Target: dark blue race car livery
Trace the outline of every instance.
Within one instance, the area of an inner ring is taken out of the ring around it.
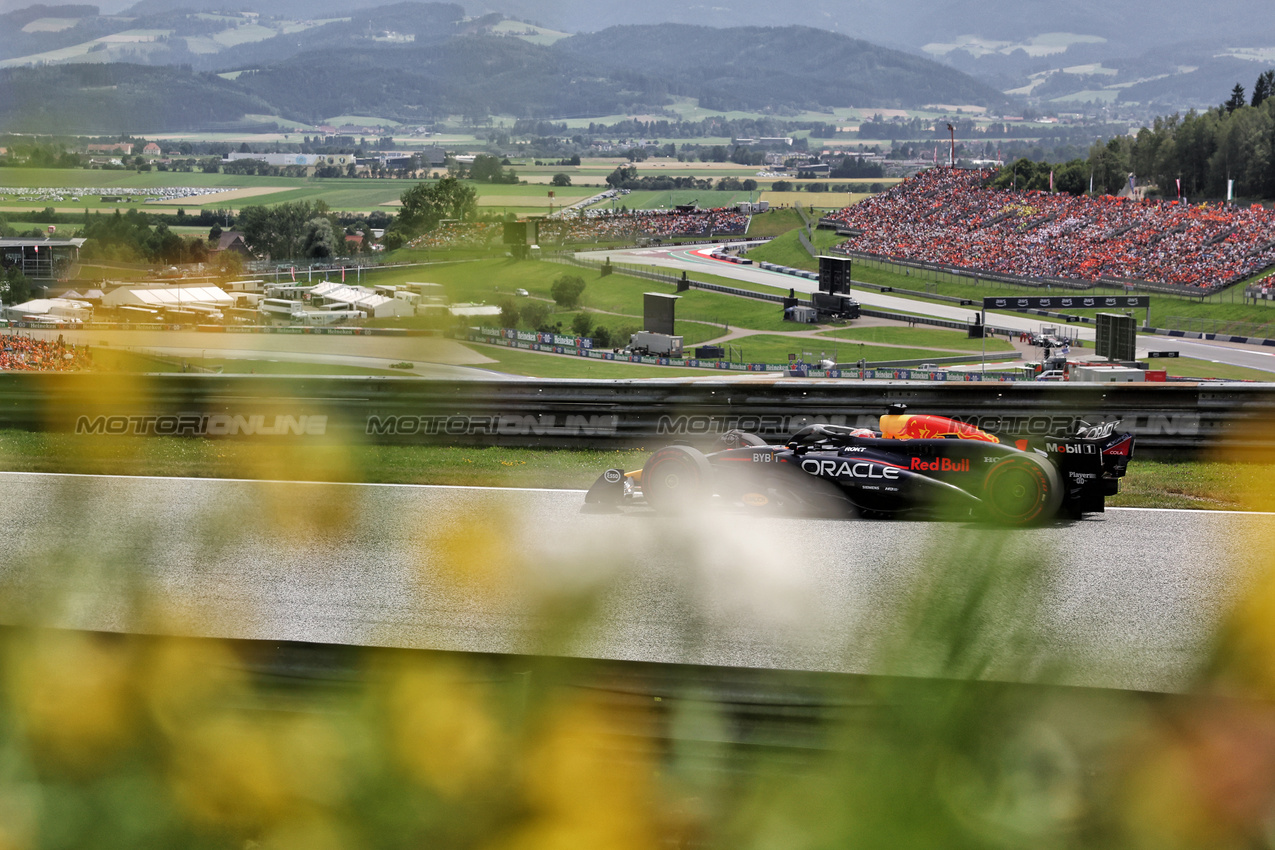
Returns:
[[[1069,437],[1021,439],[994,434],[942,416],[908,414],[900,404],[879,420],[880,430],[827,425],[810,425],[782,444],[770,444],[754,434],[734,430],[722,435],[718,451],[704,452],[687,445],[671,445],[654,452],[640,471],[607,470],[586,494],[586,507],[597,508],[644,503],[660,513],[675,513],[712,502],[799,515],[879,517],[921,513],[952,518],[976,518],[1008,525],[1022,525],[1104,511],[1106,497],[1116,494],[1133,452],[1134,435],[1116,431],[1117,423],[1082,424]]]

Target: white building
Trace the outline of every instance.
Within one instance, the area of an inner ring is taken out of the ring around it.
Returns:
[[[255,153],[233,152],[226,155],[222,162],[230,162],[246,160],[262,161],[271,166],[302,166],[306,167],[335,166],[345,167],[356,163],[356,158],[354,154],[313,154],[291,153]]]
[[[362,310],[335,309],[316,309],[302,301],[283,298],[263,298],[258,305],[258,309],[262,316],[273,323],[290,325],[323,326],[366,319],[368,314]]]
[[[4,315],[7,320],[20,321],[33,319],[54,322],[66,322],[79,323],[93,321],[93,306],[85,301],[63,298],[52,298],[50,299],[36,299],[4,308]]]
[[[216,321],[222,318],[222,311],[235,306],[236,297],[215,286],[172,286],[159,288],[120,287],[104,295],[102,301],[103,307],[118,308],[128,307],[164,311],[170,313],[194,313]]]
[[[414,304],[407,300],[386,295],[366,287],[348,285],[333,281],[326,281],[312,287],[309,294],[312,306],[320,306],[328,309],[337,308],[365,312],[370,318],[391,318],[415,315]]]

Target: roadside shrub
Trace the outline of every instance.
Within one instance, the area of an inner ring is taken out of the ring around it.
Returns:
[[[521,306],[521,317],[524,324],[538,330],[547,324],[550,313],[550,307],[542,301],[531,301]]]
[[[506,297],[500,301],[500,320],[504,328],[516,328],[518,324],[520,312],[519,307],[511,298]]]
[[[578,305],[581,296],[586,286],[585,281],[581,277],[574,275],[563,275],[556,279],[551,286],[551,295],[557,304],[566,309],[572,309]]]

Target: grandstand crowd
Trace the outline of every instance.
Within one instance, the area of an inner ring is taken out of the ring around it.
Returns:
[[[990,189],[984,186],[996,171],[933,168],[901,183],[889,191],[827,216],[841,227],[858,232],[839,247],[843,250],[1015,276],[1096,281],[1103,278],[1132,283],[1142,281],[1212,289],[1234,282],[1275,263],[1275,213],[1260,206],[1238,207],[1220,204],[1189,205],[1183,202]]]
[[[554,243],[597,241],[642,236],[665,238],[672,237],[723,235],[741,235],[747,232],[750,216],[733,208],[727,207],[695,211],[657,210],[618,212],[606,210],[587,210],[583,215],[542,222],[540,228],[541,240]]]
[[[695,211],[656,210],[617,212],[606,210],[589,210],[582,214],[540,221],[539,238],[541,242],[551,244],[604,241],[640,237],[663,238],[720,235],[743,235],[747,231],[750,215],[728,207]],[[410,247],[423,248],[479,247],[500,240],[503,224],[486,222],[468,223],[449,222],[410,242]]]
[[[0,371],[73,371],[88,368],[92,363],[91,355],[87,347],[68,344],[60,337],[56,340],[39,339],[13,334],[5,334],[0,339]]]

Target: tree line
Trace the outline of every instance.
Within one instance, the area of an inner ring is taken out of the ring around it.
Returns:
[[[1118,136],[1104,143],[1094,142],[1086,157],[1055,164],[1020,159],[1003,167],[991,184],[998,188],[1048,190],[1051,172],[1054,190],[1076,194],[1117,194],[1128,185],[1131,174],[1137,186],[1155,186],[1160,196],[1174,198],[1179,194],[1188,199],[1225,199],[1232,180],[1234,198],[1275,199],[1275,69],[1260,74],[1248,98],[1242,85],[1236,84],[1229,99],[1214,108],[1159,118],[1133,136]]]

